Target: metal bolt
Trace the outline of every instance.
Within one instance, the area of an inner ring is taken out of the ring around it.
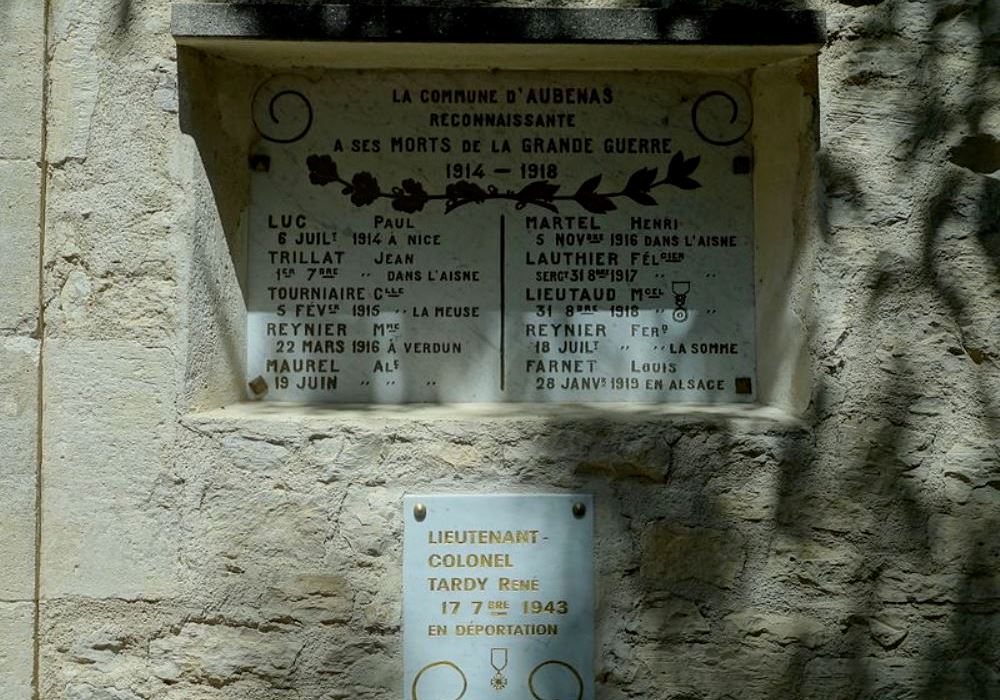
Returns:
[[[425,505],[421,503],[414,504],[413,512],[415,520],[421,522],[425,519],[427,514],[427,510]]]
[[[572,507],[573,516],[579,519],[584,517],[586,513],[586,507],[584,503],[580,502],[575,502]]]

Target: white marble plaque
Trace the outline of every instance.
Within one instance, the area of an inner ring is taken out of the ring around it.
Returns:
[[[750,95],[738,76],[644,72],[443,72],[332,71],[300,76],[275,76],[259,87],[250,109],[261,139],[253,148],[248,260],[248,380],[254,395],[273,400],[380,403],[514,401],[739,402],[755,397],[755,339],[751,122]]]
[[[562,495],[447,495],[409,496],[404,499],[404,700],[523,700],[527,698],[593,700],[593,507],[591,495]]]

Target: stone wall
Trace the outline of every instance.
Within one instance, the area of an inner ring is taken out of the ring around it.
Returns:
[[[44,10],[35,0],[13,0],[0,6],[0,65],[4,65],[0,86],[0,111],[8,117],[0,136],[0,234],[4,257],[4,290],[0,307],[0,385],[4,390],[0,403],[0,446],[3,457],[0,493],[0,522],[3,528],[0,538],[0,683],[0,697],[29,698],[33,676],[35,604],[38,396],[42,323],[39,311],[39,280],[43,90]]]
[[[9,0],[0,6],[1,105],[12,118],[0,138],[0,214],[8,282],[0,316],[4,466],[0,586],[0,697],[12,700],[149,700],[386,698],[400,695],[401,497],[408,492],[578,489],[595,493],[597,505],[597,697],[692,700],[1000,697],[1000,241],[1000,14],[989,0],[952,4],[920,1],[816,2],[827,14],[829,40],[819,56],[819,186],[801,263],[811,279],[814,312],[807,325],[813,393],[801,417],[766,409],[746,412],[483,409],[284,410],[233,404],[241,389],[231,370],[242,362],[240,257],[226,223],[239,209],[208,175],[226,162],[227,143],[195,144],[178,123],[188,85],[180,86],[167,0]]]

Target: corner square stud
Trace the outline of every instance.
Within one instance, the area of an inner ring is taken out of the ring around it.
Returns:
[[[732,162],[733,174],[740,175],[745,175],[751,173],[752,169],[752,159],[748,156],[735,156]]]
[[[250,154],[248,160],[249,168],[255,172],[269,172],[271,160],[270,156],[261,154]]]

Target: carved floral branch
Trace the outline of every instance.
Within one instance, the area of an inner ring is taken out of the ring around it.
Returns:
[[[387,192],[382,190],[375,176],[365,171],[355,173],[348,181],[341,176],[331,155],[311,155],[306,159],[311,183],[320,186],[335,184],[342,186],[342,194],[350,196],[351,202],[358,207],[366,206],[380,199],[389,199],[395,210],[407,213],[421,212],[429,201],[445,200],[445,214],[468,204],[480,204],[489,200],[513,200],[519,210],[531,205],[558,212],[557,202],[572,200],[588,212],[600,214],[617,209],[613,199],[626,197],[639,204],[647,206],[657,205],[657,201],[650,193],[653,189],[664,186],[671,186],[684,190],[697,189],[702,185],[691,177],[701,161],[699,155],[686,160],[682,152],[677,152],[670,160],[665,178],[657,180],[658,169],[645,167],[634,172],[620,191],[598,192],[603,175],[599,174],[584,181],[573,194],[558,195],[561,185],[544,180],[529,183],[517,191],[509,190],[501,191],[494,185],[483,186],[465,179],[447,184],[443,194],[428,194],[420,182],[407,178]]]

